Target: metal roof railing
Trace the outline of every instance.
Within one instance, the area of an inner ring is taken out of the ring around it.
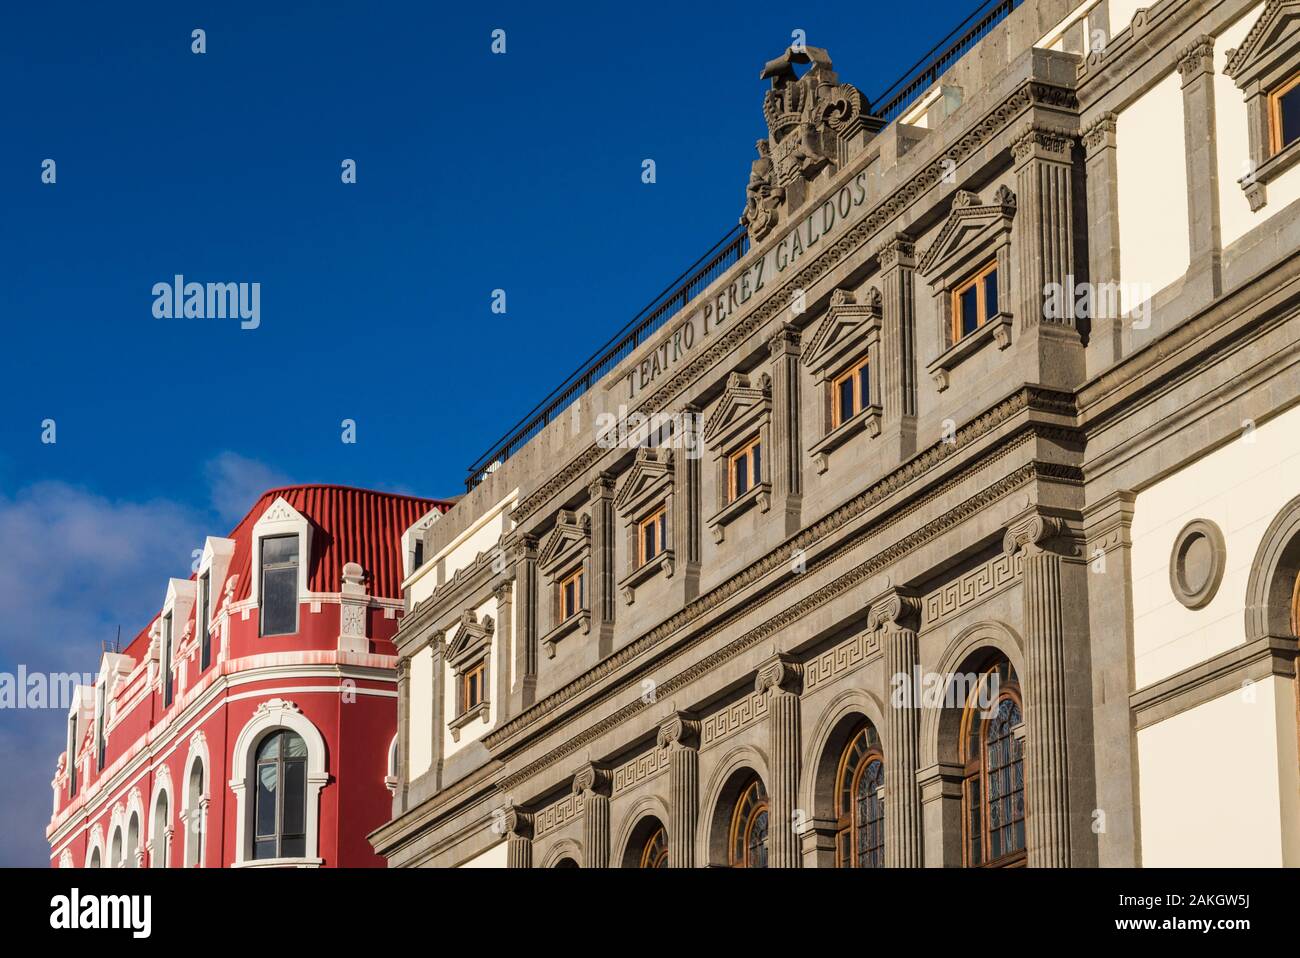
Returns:
[[[737,225],[648,304],[630,322],[569,376],[469,468],[465,486],[470,491],[662,326],[665,321],[688,304],[691,299],[744,256],[749,247],[747,232]],[[942,73],[1018,6],[1024,0],[984,0],[969,16],[872,102],[873,114],[890,123],[938,80]]]

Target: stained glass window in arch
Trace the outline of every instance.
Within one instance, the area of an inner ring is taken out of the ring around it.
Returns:
[[[742,791],[734,809],[730,837],[730,863],[732,867],[745,868],[766,868],[768,863],[767,839],[769,827],[769,812],[768,799],[761,780],[755,777]]]
[[[871,724],[867,723],[850,739],[841,756],[836,783],[837,845],[837,867],[884,867],[884,806],[883,801],[884,771],[883,758],[877,733]]]
[[[966,703],[963,728],[965,862],[969,866],[1023,865],[1025,857],[1025,800],[1023,758],[1022,709],[1016,671],[1004,658],[985,670],[981,677],[978,694]]]
[[[668,849],[665,829],[659,826],[653,833],[646,842],[642,854],[640,868],[668,868]]]

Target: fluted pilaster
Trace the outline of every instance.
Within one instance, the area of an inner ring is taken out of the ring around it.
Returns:
[[[591,556],[592,576],[590,602],[592,617],[592,630],[596,634],[598,655],[602,659],[612,651],[615,610],[615,531],[614,498],[615,484],[613,476],[601,471],[588,487],[591,504]]]
[[[770,867],[786,868],[800,867],[799,840],[795,830],[798,784],[800,772],[800,694],[802,690],[802,667],[790,657],[778,655],[759,668],[755,690],[769,694],[768,719],[770,742],[771,780],[768,784],[769,810],[768,852]]]
[[[608,868],[610,864],[610,809],[611,779],[608,770],[601,766],[589,763],[576,773],[573,787],[574,793],[583,796],[584,808],[585,868]]]
[[[1011,147],[1016,163],[1017,196],[1019,205],[1018,222],[1028,224],[1017,243],[1020,286],[1019,322],[1022,329],[1043,324],[1070,326],[1075,325],[1073,286],[1074,256],[1072,218],[1072,136],[1066,131],[1033,124],[1018,136]],[[1046,315],[1045,300],[1053,284],[1071,294],[1060,297],[1064,315]]]
[[[660,726],[657,740],[659,747],[669,751],[669,821],[667,829],[669,852],[669,866],[674,869],[695,867],[695,835],[698,822],[699,778],[699,723],[685,713],[677,713]]]
[[[516,713],[534,702],[538,668],[538,540],[534,535],[524,534],[519,536],[515,546],[515,599],[518,603],[517,620],[519,633],[515,646],[515,670],[517,677],[512,711]]]
[[[1059,519],[1033,515],[1008,529],[1003,544],[1008,555],[1024,549],[1023,617],[1027,673],[1024,686],[1024,707],[1026,727],[1025,785],[1027,810],[1026,835],[1030,867],[1069,867],[1072,861],[1069,831],[1069,775],[1067,741],[1065,660],[1061,586],[1061,557],[1043,546],[1064,531]]]
[[[803,451],[800,447],[800,397],[799,382],[800,333],[793,324],[785,323],[771,336],[767,343],[772,365],[772,391],[773,407],[771,423],[772,461],[771,469],[773,502],[778,513],[785,516],[786,535],[791,534],[800,526]]]
[[[887,680],[892,688],[903,677],[901,686],[908,694],[892,698],[885,719],[884,742],[886,774],[885,781],[885,859],[887,867],[921,867],[923,863],[921,797],[918,783],[920,704],[911,696],[913,671],[919,663],[918,629],[920,616],[919,598],[893,591],[871,607],[869,623],[880,630]]]
[[[516,808],[512,807],[506,809],[503,822],[507,835],[507,868],[532,868],[532,814]]]

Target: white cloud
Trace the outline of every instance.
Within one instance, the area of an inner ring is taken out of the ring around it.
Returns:
[[[65,482],[37,482],[0,501],[0,670],[13,671],[22,663],[30,672],[92,672],[97,668],[102,641],[112,641],[120,624],[124,646],[147,624],[163,602],[168,578],[190,576],[193,549],[201,548],[206,535],[225,535],[267,488],[285,484],[285,478],[271,467],[227,451],[203,466],[211,501],[210,508],[163,499],[144,501],[114,500]],[[0,831],[0,865],[47,865],[49,851],[43,837],[51,806],[50,782],[65,733],[62,709],[0,711],[0,751],[7,765],[0,779],[0,807],[6,811],[7,827]]]
[[[205,475],[209,484],[212,504],[222,519],[232,525],[244,516],[262,493],[269,489],[291,484],[291,480],[283,474],[262,462],[226,450],[208,462],[205,467]]]

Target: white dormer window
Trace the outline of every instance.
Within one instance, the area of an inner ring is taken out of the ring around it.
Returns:
[[[68,786],[68,799],[75,798],[77,791],[77,767],[76,763],[77,751],[77,734],[78,704],[74,704],[73,710],[69,716],[68,723],[67,756]],[[78,690],[77,699],[79,703],[80,695]]]
[[[105,680],[102,676],[96,687],[95,696],[95,742],[96,770],[102,772],[105,764],[106,752],[105,721]]]
[[[259,611],[259,634],[264,637],[296,634],[298,630],[299,605],[310,598],[308,587],[308,569],[311,552],[311,524],[282,497],[277,499],[255,523],[253,531],[253,554],[256,565],[252,576],[251,601]]]
[[[297,632],[298,600],[299,540],[296,534],[263,538],[261,544],[261,635],[266,636],[293,634]]]
[[[195,619],[200,648],[200,671],[206,670],[210,663],[211,657],[211,640],[209,626],[211,599],[211,575],[210,570],[199,575],[198,580],[196,615]]]
[[[173,620],[171,612],[163,615],[162,630],[161,660],[163,691],[163,709],[169,708],[172,703],[174,692],[174,686],[172,669],[173,649]]]
[[[225,580],[236,544],[234,540],[216,537],[206,537],[197,573],[196,585],[195,628],[199,646],[199,674],[203,672],[213,663],[213,639],[211,630],[214,624],[214,586],[218,596]]]

